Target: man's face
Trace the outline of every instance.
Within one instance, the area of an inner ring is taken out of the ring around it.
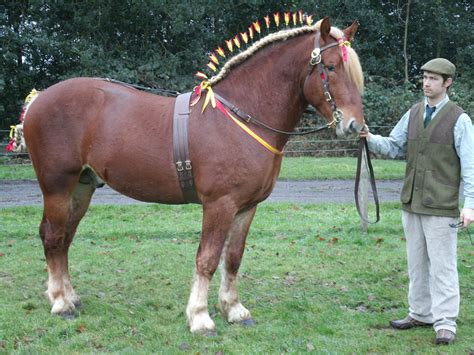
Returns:
[[[432,99],[436,99],[442,97],[446,94],[447,89],[452,83],[452,77],[445,80],[443,78],[440,74],[433,73],[431,72],[425,71],[423,75],[423,87],[424,95],[428,98]]]

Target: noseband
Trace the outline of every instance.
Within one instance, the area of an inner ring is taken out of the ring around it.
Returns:
[[[329,127],[333,127],[339,123],[343,119],[343,114],[341,110],[337,108],[336,104],[330,93],[329,88],[329,78],[328,71],[326,67],[322,61],[322,53],[326,50],[340,45],[339,42],[331,43],[321,48],[320,45],[321,33],[319,29],[316,33],[315,38],[314,48],[311,54],[311,59],[309,65],[307,74],[305,80],[305,84],[309,79],[315,68],[317,67],[322,81],[323,87],[323,93],[329,105],[331,106],[333,121],[328,124]]]

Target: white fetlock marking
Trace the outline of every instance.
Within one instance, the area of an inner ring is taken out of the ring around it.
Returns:
[[[75,308],[74,304],[62,298],[59,298],[55,300],[52,308],[51,311],[52,314],[60,314],[65,313],[72,312],[76,309]]]
[[[208,331],[212,331],[215,329],[215,325],[208,313],[208,294],[209,280],[202,276],[195,274],[193,283],[186,311],[188,324],[192,333],[204,333]]]
[[[238,296],[236,285],[236,279],[234,275],[229,275],[226,269],[225,264],[227,249],[227,244],[223,251],[221,259],[221,282],[219,292],[219,303],[222,314],[226,317],[228,322],[233,323],[252,318],[251,317],[251,313],[240,303]]]
[[[190,331],[193,333],[205,333],[209,331],[214,331],[215,329],[215,325],[209,315],[206,310],[206,312],[202,312],[198,314],[195,314],[192,318],[192,320],[189,325],[190,327]]]
[[[233,323],[242,321],[243,320],[251,319],[251,315],[249,311],[240,303],[238,303],[231,307],[228,312],[227,319],[229,323]]]
[[[63,282],[65,290],[65,298],[69,301],[74,304],[79,304],[80,302],[80,297],[77,295],[72,286],[69,275],[68,276],[67,274],[63,276]]]
[[[48,284],[48,288],[46,292],[45,292],[52,306],[51,313],[54,314],[59,314],[69,312],[71,312],[75,310],[74,302],[79,301],[79,297],[75,293],[71,286],[69,277],[67,274],[60,276],[53,275],[53,273],[49,272]]]

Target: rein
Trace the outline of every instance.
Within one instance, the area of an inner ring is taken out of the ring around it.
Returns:
[[[239,118],[247,123],[252,123],[260,126],[272,132],[286,135],[291,136],[299,136],[306,135],[314,133],[321,131],[325,129],[331,128],[334,123],[334,121],[327,124],[323,126],[317,128],[302,132],[291,132],[279,130],[268,125],[254,117],[246,113],[218,94],[214,92],[214,96],[224,105]]]
[[[135,84],[132,84],[113,79],[109,78],[99,78],[97,79],[121,85],[123,86],[155,94],[162,95],[170,97],[177,97],[180,93],[180,92],[172,90],[155,87],[148,87]]]
[[[355,184],[354,193],[355,201],[357,210],[360,217],[364,222],[371,224],[377,223],[380,219],[380,207],[378,195],[375,181],[375,177],[373,168],[370,157],[367,140],[366,138],[361,138],[359,142],[358,153],[357,168]],[[376,220],[372,222],[368,220],[363,216],[359,203],[359,189],[362,163],[362,159],[366,160],[370,178],[369,180],[370,182],[376,208]]]

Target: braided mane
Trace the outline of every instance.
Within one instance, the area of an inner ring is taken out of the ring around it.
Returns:
[[[227,60],[219,71],[208,79],[206,74],[199,72],[195,75],[205,81],[208,85],[213,86],[225,78],[230,72],[234,68],[252,56],[261,49],[273,43],[286,40],[306,33],[315,32],[319,30],[322,19],[313,25],[305,25],[300,27],[284,29],[274,33],[269,34],[254,43],[240,53]],[[346,46],[347,54],[347,61],[344,62],[344,67],[349,77],[354,83],[362,95],[364,87],[363,73],[357,53],[349,46]],[[331,27],[330,35],[337,40],[344,38],[344,34],[339,28]],[[214,53],[209,57],[211,61],[208,65],[213,71],[217,71],[216,64],[220,63]],[[220,47],[216,52],[225,57]]]
[[[209,79],[209,84],[214,85],[226,77],[232,68],[235,67],[249,58],[258,51],[263,48],[275,42],[282,41],[299,35],[305,33],[316,32],[320,25],[317,24],[312,26],[305,26],[293,29],[282,30],[278,32],[270,34],[259,40],[252,45],[244,51],[228,60],[218,74],[214,76]]]

